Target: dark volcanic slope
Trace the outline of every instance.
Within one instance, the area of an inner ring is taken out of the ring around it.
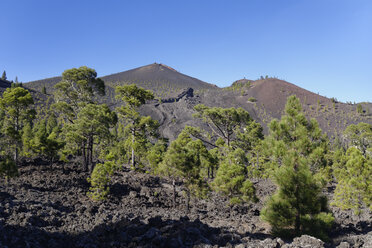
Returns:
[[[314,93],[282,80],[271,78],[269,79],[259,80],[249,83],[248,82],[241,88],[232,86],[224,89],[226,91],[231,91],[235,96],[225,97],[225,101],[221,101],[220,97],[215,97],[216,101],[223,102],[227,106],[234,105],[233,101],[238,102],[238,105],[249,111],[253,118],[262,123],[264,127],[274,118],[280,119],[284,112],[285,105],[288,97],[292,95],[299,97],[306,115],[309,118],[315,118],[318,122],[323,131],[327,132],[330,136],[341,133],[348,125],[363,122],[372,123],[371,104],[367,103],[361,103],[365,112],[364,114],[357,113],[357,104],[348,104],[339,102]],[[207,102],[214,100],[207,98]],[[212,102],[208,104],[218,104]],[[254,99],[253,103],[251,99]]]
[[[28,89],[33,97],[34,101],[37,106],[43,105],[47,100],[48,96],[38,91],[33,90],[26,87],[23,87],[27,89]],[[3,93],[7,88],[11,87],[11,82],[8,82],[10,81],[0,79],[0,97],[4,96],[3,95]]]
[[[144,88],[147,89],[153,90],[158,97],[166,98],[177,95],[180,90],[187,88],[193,88],[194,90],[211,89],[219,88],[217,86],[207,83],[195,78],[185,75],[166,65],[154,63],[149,65],[110,75],[101,77],[107,85],[113,88],[118,85],[131,84],[135,84]],[[34,81],[27,83],[27,87],[41,92],[43,86],[45,86],[48,93],[53,91],[54,85],[60,81],[62,77],[55,77]]]
[[[48,78],[40,80],[34,81],[29,82],[24,85],[28,88],[41,92],[43,87],[45,86],[47,90],[47,93],[52,93],[54,90],[54,85],[61,81],[61,77],[51,77],[53,78]]]
[[[316,105],[318,101],[322,104],[327,104],[331,105],[332,101],[329,99],[299,87],[295,85],[282,80],[274,79],[267,79],[263,80],[254,81],[251,86],[247,91],[247,97],[253,97],[260,103],[264,104],[265,109],[270,112],[272,116],[276,118],[280,118],[285,106],[287,99],[290,95],[295,95],[300,98],[301,102],[306,105],[307,104]]]
[[[6,89],[7,88],[11,86],[11,83],[5,80],[0,79],[0,91],[2,96],[2,91],[3,93]]]
[[[162,103],[158,104],[153,102],[144,106],[141,111],[144,115],[150,115],[161,123],[160,131],[166,138],[175,139],[185,125],[202,126],[201,121],[193,119],[193,107],[200,103],[208,106],[229,107],[241,107],[247,110],[255,120],[259,121],[267,132],[267,124],[274,118],[280,118],[284,113],[284,109],[287,99],[291,95],[295,95],[300,98],[302,104],[307,117],[317,119],[323,131],[327,132],[330,136],[342,133],[348,125],[362,121],[372,124],[372,103],[363,103],[364,114],[357,113],[356,109],[357,105],[337,102],[299,87],[293,84],[273,78],[251,81],[247,79],[237,80],[229,87],[223,89],[189,76],[183,74],[165,65],[155,63],[149,65],[102,77],[106,84],[106,97],[100,100],[112,106],[116,106],[114,98],[115,94],[114,90],[115,86],[133,83],[146,89],[153,90],[156,96],[162,98]],[[57,77],[36,81],[24,84],[28,88],[40,91],[44,85],[50,95],[53,90],[53,86],[62,78]],[[193,88],[193,94],[188,94],[180,98],[176,97],[187,88]]]
[[[161,64],[154,63],[149,65],[137,68],[123,72],[110,75],[102,77],[102,78],[108,85],[113,86],[127,84],[132,84],[134,83],[144,88],[153,90],[156,95],[160,97],[166,98],[178,93],[181,90],[187,88],[192,88],[195,90],[209,89],[213,89],[217,88],[216,86],[202,81],[198,79],[185,75],[168,66]]]

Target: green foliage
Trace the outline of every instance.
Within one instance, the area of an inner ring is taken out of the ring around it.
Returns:
[[[0,155],[0,177],[4,177],[6,181],[7,180],[13,177],[18,176],[18,169],[13,159],[9,156],[1,157]]]
[[[1,80],[2,79],[3,80],[7,80],[6,71],[4,70],[2,74]]]
[[[307,163],[313,172],[319,171],[330,163],[330,159],[328,154],[329,148],[329,142],[328,138],[319,127],[318,123],[315,119],[307,120],[302,109],[302,107],[298,98],[294,96],[289,96],[285,109],[285,114],[280,121],[274,120],[269,124],[270,134],[265,141],[263,152],[267,162],[267,168],[274,170],[282,164],[283,158],[289,150],[295,149],[301,157],[306,158],[308,162]]]
[[[334,175],[338,183],[335,190],[333,205],[337,206],[343,209],[352,209],[359,214],[364,205],[372,211],[372,189],[371,185],[372,179],[372,157],[363,155],[361,151],[354,147],[352,147],[347,150],[346,155],[341,152],[338,153],[333,166]]]
[[[348,146],[355,146],[365,154],[368,148],[372,147],[372,125],[367,123],[366,123],[361,122],[356,125],[354,124],[349,125],[345,130],[343,134],[343,138],[344,138]]]
[[[116,124],[117,120],[116,114],[111,111],[106,105],[98,105],[99,97],[105,95],[105,83],[99,78],[97,78],[96,70],[83,66],[79,68],[74,68],[64,71],[62,75],[62,81],[55,85],[55,98],[56,102],[52,108],[61,115],[66,122],[63,128],[63,135],[66,140],[66,149],[62,152],[65,154],[78,154],[82,156],[85,170],[93,169],[94,151],[100,152],[105,145],[107,145],[107,140],[111,138],[110,129]]]
[[[148,100],[154,99],[153,93],[151,91],[145,90],[135,85],[116,86],[117,99],[121,99],[126,105],[116,108],[122,123],[125,128],[120,129],[123,133],[118,136],[122,139],[118,143],[124,143],[127,151],[131,149],[131,156],[132,168],[136,168],[138,163],[135,157],[146,157],[147,148],[150,146],[150,137],[155,138],[159,136],[157,131],[159,126],[158,122],[152,119],[148,116],[144,117],[139,114],[138,108]]]
[[[95,201],[100,201],[105,200],[109,192],[109,185],[111,181],[111,178],[117,168],[117,167],[113,161],[107,161],[104,163],[98,163],[95,167],[90,177],[87,179],[91,186],[88,193],[87,193],[90,198]]]
[[[167,150],[167,144],[166,140],[162,139],[158,139],[160,140],[156,143],[148,150],[147,155],[148,164],[152,172],[156,174],[159,165],[163,160],[165,154]]]
[[[160,164],[158,170],[158,174],[180,179],[183,181],[187,197],[187,210],[189,207],[190,194],[197,197],[205,197],[209,189],[208,186],[201,176],[201,172],[203,160],[208,157],[208,151],[204,145],[200,140],[192,140],[187,132],[184,131],[180,133],[177,139],[173,141],[165,154],[164,159]]]
[[[193,107],[196,112],[193,116],[202,120],[205,122],[216,136],[222,138],[229,147],[231,142],[234,138],[234,134],[237,129],[245,125],[251,121],[249,113],[245,110],[241,108],[230,108],[210,107],[200,104]]]
[[[111,138],[110,128],[116,124],[117,120],[116,114],[109,109],[107,105],[87,104],[78,114],[77,119],[72,123],[65,124],[63,128],[66,137],[67,147],[71,153],[80,149],[82,150],[85,168],[87,170],[92,168],[94,157],[94,151],[98,150],[106,145],[107,140]]]
[[[31,157],[33,153],[34,150],[33,147],[34,146],[33,141],[34,135],[32,131],[32,128],[30,123],[25,123],[27,124],[23,127],[22,134],[23,153],[23,155],[27,157]]]
[[[240,203],[244,201],[256,201],[257,199],[255,195],[255,189],[252,184],[248,177],[247,165],[248,163],[247,158],[245,153],[242,149],[238,148],[237,149],[228,153],[228,157],[225,158],[220,164],[216,177],[213,182],[213,186],[216,191],[220,192],[229,197],[231,203]]]
[[[256,98],[252,97],[248,98],[248,101],[251,102],[256,102],[257,101]]]
[[[363,112],[363,108],[361,104],[358,104],[357,107],[357,113],[359,114],[363,114],[364,110]]]
[[[263,144],[264,149],[267,162],[270,166],[271,176],[276,183],[278,188],[276,193],[268,200],[261,214],[263,220],[269,222],[274,233],[291,236],[306,233],[325,239],[327,228],[332,224],[333,218],[327,211],[327,201],[325,197],[321,195],[322,184],[324,177],[322,174],[327,167],[331,156],[328,153],[329,147],[327,137],[322,132],[315,120],[308,121],[304,115],[299,99],[295,95],[288,98],[285,109],[286,115],[284,115],[280,121],[273,120],[270,125],[270,135]]]
[[[35,111],[32,107],[34,102],[32,97],[30,93],[25,89],[20,87],[14,88],[7,88],[3,95],[0,99],[0,108],[3,112],[4,116],[2,132],[5,138],[1,141],[7,143],[4,147],[9,151],[10,149],[13,150],[15,163],[17,163],[19,153],[22,148],[22,130],[26,123],[30,123],[34,117]]]
[[[251,121],[241,130],[239,129],[235,131],[236,137],[234,141],[232,141],[232,147],[237,148],[241,148],[244,152],[252,151],[259,142],[264,138],[262,126],[257,122],[255,121]]]
[[[140,106],[146,103],[147,100],[151,100],[155,98],[154,97],[153,93],[149,90],[144,90],[143,88],[139,87],[138,87],[134,84],[130,85],[119,86],[115,89],[117,96],[115,98],[120,99],[128,105],[132,109]]]
[[[44,94],[47,94],[47,91],[45,86],[44,85],[41,92]]]
[[[54,108],[72,123],[75,117],[76,118],[79,112],[85,105],[90,104],[97,102],[97,96],[105,95],[105,84],[101,79],[97,78],[97,74],[95,70],[87,67],[83,66],[79,68],[74,68],[67,70],[62,73],[62,81],[55,85],[55,97],[56,103],[54,104]]]
[[[333,218],[327,209],[327,202],[326,197],[321,195],[321,185],[314,177],[307,164],[307,160],[300,157],[297,151],[291,150],[283,160],[283,165],[275,171],[273,177],[278,188],[276,193],[270,197],[261,213],[261,217],[271,225],[273,233],[285,236],[297,236],[303,234],[307,234],[314,235],[323,239],[327,238],[326,232],[331,226],[333,222]]]

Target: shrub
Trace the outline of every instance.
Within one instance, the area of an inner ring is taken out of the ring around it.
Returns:
[[[253,97],[251,97],[247,100],[250,102],[256,102],[257,100]]]

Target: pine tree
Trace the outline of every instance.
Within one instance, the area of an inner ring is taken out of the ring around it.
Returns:
[[[242,127],[248,124],[251,120],[250,116],[248,112],[241,108],[230,108],[210,107],[200,104],[193,107],[196,112],[193,116],[200,119],[208,125],[211,130],[217,137],[222,138],[229,147],[231,146],[231,141],[233,141],[235,132],[238,128]]]
[[[3,133],[5,137],[4,141],[8,144],[7,149],[13,149],[14,160],[17,165],[19,154],[22,148],[22,130],[26,123],[29,123],[34,117],[35,111],[32,107],[34,102],[32,97],[30,93],[26,89],[19,87],[14,88],[7,88],[3,95],[0,99],[0,108],[4,111],[5,115],[3,127]]]
[[[321,195],[321,185],[315,178],[310,170],[306,159],[300,157],[297,151],[293,150],[288,152],[283,159],[283,165],[275,171],[273,178],[278,188],[276,193],[268,200],[264,208],[261,212],[261,218],[269,223],[272,227],[273,233],[285,236],[298,236],[302,234],[308,234],[316,236],[323,239],[327,239],[327,230],[332,226],[334,218],[328,213],[326,197]]]
[[[7,80],[6,71],[4,70],[2,74],[1,80],[2,79],[3,80]]]
[[[94,111],[95,106],[97,106],[97,112],[103,109],[97,105],[99,98],[97,97],[105,95],[105,83],[99,78],[98,78],[95,70],[82,65],[82,67],[65,70],[62,74],[62,81],[55,85],[55,104],[52,105],[53,109],[62,117],[65,124],[63,127],[63,135],[67,142],[65,149],[62,154],[82,154],[84,161],[83,163],[86,170],[91,166],[93,144],[92,138],[87,139],[86,137],[79,136],[79,128],[83,126],[82,120],[78,121],[80,112],[85,108]],[[89,123],[88,126],[94,123],[95,116],[93,115],[88,118]],[[86,110],[85,115],[85,120],[89,115]],[[99,122],[103,120],[100,115],[97,119],[101,118]]]
[[[146,158],[147,158],[148,162],[149,169],[150,169],[152,173],[156,174],[157,173],[159,164],[163,161],[163,159],[168,147],[168,143],[166,139],[159,139],[158,142],[157,142],[148,150]]]
[[[54,86],[56,90],[55,93],[55,99],[56,103],[53,105],[54,109],[65,117],[69,122],[73,122],[82,108],[83,108],[88,104],[97,103],[97,97],[105,95],[105,85],[103,81],[99,78],[97,78],[97,74],[95,70],[87,67],[83,65],[82,67],[65,70],[62,74],[62,81],[58,83]]]
[[[296,96],[290,96],[285,107],[285,114],[280,121],[274,120],[269,124],[270,133],[263,145],[263,149],[268,168],[274,170],[281,165],[283,158],[289,150],[293,149],[297,150],[300,155],[308,159],[308,164],[313,172],[318,172],[323,173],[330,163],[330,158],[328,154],[329,150],[329,141],[327,135],[322,133],[318,123],[315,119],[307,120],[303,112],[301,104],[299,100]]]
[[[109,109],[107,105],[87,104],[78,114],[77,119],[71,124],[67,124],[63,127],[66,137],[66,141],[70,148],[71,152],[81,149],[82,151],[83,162],[85,170],[92,172],[94,163],[94,155],[93,153],[98,145],[105,146],[105,141],[111,138],[110,128],[117,124],[117,115]]]
[[[228,153],[228,157],[224,158],[219,167],[217,173],[216,177],[213,182],[213,186],[217,192],[220,192],[229,197],[231,204],[237,204],[243,202],[256,201],[257,199],[255,195],[255,189],[251,181],[249,180],[248,175],[247,166],[248,162],[247,157],[245,153],[242,149],[238,148]]]
[[[365,206],[371,210],[372,210],[372,189],[371,185],[372,179],[372,157],[368,155],[364,155],[361,151],[354,147],[352,147],[347,150],[346,154],[340,154],[333,165],[334,173],[337,183],[334,195],[334,201],[332,204],[343,209],[353,209],[358,215]]]
[[[327,165],[327,158],[328,144],[326,138],[322,134],[315,120],[307,121],[303,113],[299,98],[292,96],[288,98],[285,109],[286,115],[282,117],[281,121],[273,120],[270,125],[270,133],[267,144],[270,144],[270,154],[272,175],[271,175],[277,186],[277,191],[267,202],[264,208],[261,212],[262,219],[270,223],[274,233],[281,235],[297,236],[306,233],[325,239],[327,238],[326,233],[327,229],[330,228],[333,222],[333,218],[327,209],[327,200],[321,193],[322,186],[321,181],[312,173]]]
[[[25,123],[27,124],[23,127],[22,134],[22,139],[23,151],[23,155],[27,157],[31,157],[34,152],[34,134],[31,125],[31,123]]]
[[[89,190],[88,195],[92,200],[96,201],[100,201],[105,200],[109,192],[109,185],[111,180],[111,176],[112,176],[116,169],[116,164],[112,161],[107,161],[103,163],[99,163],[95,166],[93,171],[91,175],[88,179],[88,181],[91,185],[90,189]]]
[[[137,85],[134,84],[121,86],[116,87],[116,98],[121,100],[126,104],[117,109],[118,114],[121,118],[121,120],[125,126],[124,132],[125,142],[131,151],[131,162],[132,168],[136,168],[136,151],[140,150],[141,148],[145,148],[149,137],[157,137],[158,135],[157,130],[159,126],[158,122],[153,120],[150,116],[145,117],[140,115],[137,109],[142,105],[146,103],[146,101],[154,99],[154,96],[152,92],[136,86]]]
[[[362,113],[363,115],[363,108],[361,104],[358,104],[357,107],[357,113],[361,115]]]
[[[9,179],[18,175],[18,169],[15,162],[14,161],[10,156],[6,156],[2,157],[0,155],[0,177],[4,177],[6,182],[7,183]]]
[[[372,147],[372,125],[367,123],[366,123],[361,122],[356,125],[354,124],[349,125],[345,130],[343,134],[343,137],[348,147],[352,146],[356,146],[365,156],[367,150]]]
[[[189,211],[189,204],[191,195],[198,197],[205,197],[209,189],[208,186],[201,176],[202,158],[205,157],[208,151],[200,140],[192,140],[187,132],[184,131],[180,133],[177,139],[172,142],[165,155],[163,160],[160,164],[158,170],[159,174],[172,177],[173,181],[173,203],[175,207],[176,199],[175,189],[176,185],[176,179],[180,179],[184,184],[184,188],[187,197],[186,202],[186,207]]]

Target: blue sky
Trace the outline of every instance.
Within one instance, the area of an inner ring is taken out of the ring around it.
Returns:
[[[6,69],[8,79],[14,79],[16,75],[20,81],[30,81],[60,75],[66,69],[86,65],[95,69],[101,76],[126,70],[156,62],[168,65],[183,73],[222,87],[230,85],[234,81],[241,78],[256,79],[262,75],[275,76],[317,93],[344,101],[372,101],[372,0],[271,0],[221,1],[217,0],[151,1],[140,0],[136,1],[112,0],[100,1],[78,0],[72,1],[52,0],[1,0],[0,26],[2,35],[0,41],[0,73]]]

